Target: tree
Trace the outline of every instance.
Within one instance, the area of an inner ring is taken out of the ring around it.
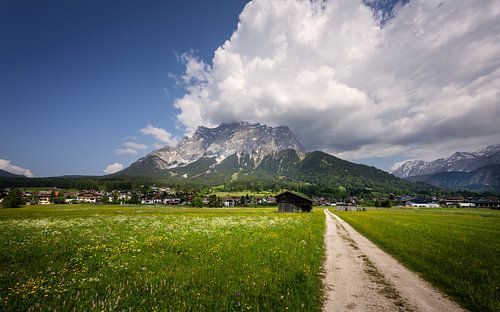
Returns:
[[[195,207],[203,207],[203,200],[199,197],[195,197],[192,202],[192,206]]]
[[[208,197],[209,201],[208,203],[208,207],[217,207],[217,196],[214,194],[213,194]]]
[[[117,191],[114,191],[112,195],[112,202],[113,204],[117,204],[121,203],[119,201],[119,196]]]
[[[56,204],[63,204],[65,203],[65,199],[64,195],[62,191],[59,191],[57,196],[53,199],[53,202]]]
[[[50,195],[50,203],[55,203],[55,197],[56,199],[55,191],[53,190]]]
[[[221,198],[217,196],[216,199],[215,203],[215,207],[222,207],[222,200]]]
[[[129,202],[129,204],[138,204],[140,203],[139,198],[140,197],[136,194],[133,194],[130,199]]]
[[[241,196],[240,201],[240,205],[244,206],[246,204],[246,200],[245,196]]]
[[[338,196],[343,199],[345,199],[346,195],[347,195],[347,191],[345,187],[343,186],[339,186],[337,190]]]
[[[17,189],[12,189],[10,193],[4,198],[2,204],[4,208],[17,208],[24,204],[21,191]]]
[[[108,204],[109,202],[109,197],[106,195],[105,194],[102,198],[102,200],[101,200],[103,204]]]
[[[391,201],[389,199],[382,201],[383,202],[379,205],[382,207],[384,207],[388,208],[392,207]]]

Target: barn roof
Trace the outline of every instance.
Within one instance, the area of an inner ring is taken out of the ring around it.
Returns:
[[[302,193],[293,191],[285,190],[287,191],[284,191],[276,195],[275,197],[277,197],[286,193],[290,193],[294,195],[309,201],[312,201],[308,196]]]

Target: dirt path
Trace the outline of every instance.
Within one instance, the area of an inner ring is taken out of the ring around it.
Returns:
[[[442,294],[420,278],[414,273],[405,268],[394,259],[357,232],[348,224],[337,216],[325,210],[327,229],[325,240],[327,258],[325,266],[326,274],[327,299],[324,306],[324,311],[440,311],[464,311],[461,307],[448,299]]]

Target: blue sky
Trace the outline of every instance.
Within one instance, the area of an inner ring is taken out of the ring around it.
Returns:
[[[116,161],[128,164],[140,155],[118,155],[114,152],[127,137],[134,136],[144,143],[152,143],[150,139],[139,134],[137,130],[151,123],[179,135],[183,133],[175,128],[176,109],[172,106],[173,100],[184,92],[168,74],[180,75],[184,65],[177,60],[176,55],[194,50],[196,54],[205,59],[210,59],[215,49],[227,39],[236,28],[239,14],[247,1],[30,1],[0,1],[0,101],[2,109],[0,120],[0,158],[9,160],[15,165],[30,169],[36,177],[69,174],[101,174],[105,166]]]
[[[308,1],[256,0],[250,5],[243,1],[43,1],[3,0],[0,4],[0,169],[30,169],[34,176],[53,176],[71,174],[101,175],[107,166],[116,163],[126,166],[160,145],[173,144],[199,125],[212,126],[225,122],[244,120],[272,125],[288,125],[309,150],[323,150],[352,161],[372,165],[388,170],[394,162],[409,159],[432,159],[497,143],[500,136],[499,116],[500,46],[496,37],[500,30],[499,3],[494,0],[469,1],[379,0],[331,0],[324,2],[320,9]]]

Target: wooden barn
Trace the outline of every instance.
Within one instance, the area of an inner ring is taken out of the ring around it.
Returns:
[[[278,212],[308,212],[312,211],[312,201],[305,195],[300,193],[289,191],[285,191],[285,192],[278,194],[276,198],[278,205]]]
[[[336,205],[336,210],[341,211],[357,211],[358,209],[357,205],[355,203],[351,203],[337,202]]]

